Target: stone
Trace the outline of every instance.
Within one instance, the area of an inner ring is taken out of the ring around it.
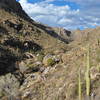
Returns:
[[[24,73],[28,68],[24,62],[22,61],[21,61],[18,66],[21,73]]]
[[[97,68],[96,67],[92,67],[90,70],[90,76],[92,80],[96,80],[100,78],[100,74]]]
[[[49,54],[47,54],[43,59],[43,63],[45,66],[49,66],[49,62],[48,64],[49,61],[47,60],[53,60],[53,55]]]
[[[11,95],[16,96],[18,94],[18,90],[20,85],[20,83],[14,75],[10,73],[9,73],[4,76],[0,76],[0,94],[3,94],[5,96]]]
[[[30,59],[31,58],[35,58],[34,54],[27,52],[25,53],[24,54],[24,58]]]
[[[32,73],[40,71],[41,66],[42,68],[42,63],[40,62],[35,62],[34,59],[28,59],[24,60],[18,63],[18,65],[20,72],[25,74]]]
[[[46,66],[51,66],[59,62],[60,60],[57,56],[48,54],[49,55],[46,55],[43,59],[43,64]]]

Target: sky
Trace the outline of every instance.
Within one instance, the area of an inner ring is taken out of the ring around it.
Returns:
[[[57,27],[61,27],[71,30],[78,29],[82,29],[80,30],[87,28],[95,28],[96,26],[100,26],[100,1],[98,0],[17,0],[22,6],[23,8],[30,17],[34,20],[41,23],[46,24],[50,26]]]

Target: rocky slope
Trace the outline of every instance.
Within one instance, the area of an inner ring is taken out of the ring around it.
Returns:
[[[83,30],[84,31],[77,30],[73,32],[60,28],[55,28],[44,25],[36,22],[30,19],[26,13],[22,10],[22,8],[19,3],[14,0],[0,0],[0,100],[10,100],[8,99],[15,100],[77,100],[78,98],[78,77],[79,69],[81,70],[82,92],[82,98],[87,97],[86,94],[85,75],[87,63],[87,47],[89,43],[90,47],[90,64],[91,68],[89,69],[90,73],[91,86],[89,95],[90,95],[91,100],[100,100],[100,84],[99,86],[100,80],[100,26],[95,29],[91,29]],[[83,99],[86,100],[86,98]]]
[[[24,18],[25,19],[29,21],[30,20],[31,20],[28,15],[24,12],[21,6],[18,2],[15,1],[17,0],[0,0],[0,9],[4,9],[9,12],[12,13],[16,13],[16,15],[20,15],[19,16]]]

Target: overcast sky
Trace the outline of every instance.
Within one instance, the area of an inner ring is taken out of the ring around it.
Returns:
[[[19,1],[23,8],[32,19],[36,21],[40,22],[44,24],[48,24],[49,26],[62,27],[63,27],[67,29],[74,29],[81,28],[79,29],[89,28],[93,28],[100,25],[100,0],[16,0]]]

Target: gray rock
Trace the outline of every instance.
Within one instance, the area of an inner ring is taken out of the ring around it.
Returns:
[[[21,61],[18,66],[19,66],[19,69],[21,73],[24,73],[28,68],[24,62],[22,61]]]
[[[18,90],[20,85],[20,83],[17,79],[13,74],[9,73],[9,74],[4,75],[6,76],[1,76],[0,79],[0,92],[1,96],[12,96],[10,95],[16,96],[18,94]]]
[[[35,55],[31,53],[27,52],[24,54],[24,58],[30,59],[31,58],[35,58]]]
[[[48,59],[53,59],[53,55],[49,54],[47,54],[43,59],[43,64],[46,66],[50,65],[48,63]]]
[[[50,54],[46,55],[43,59],[43,64],[46,66],[53,65],[59,62],[60,60],[60,58],[55,55],[51,55]],[[51,64],[50,65],[50,63],[51,63]]]

